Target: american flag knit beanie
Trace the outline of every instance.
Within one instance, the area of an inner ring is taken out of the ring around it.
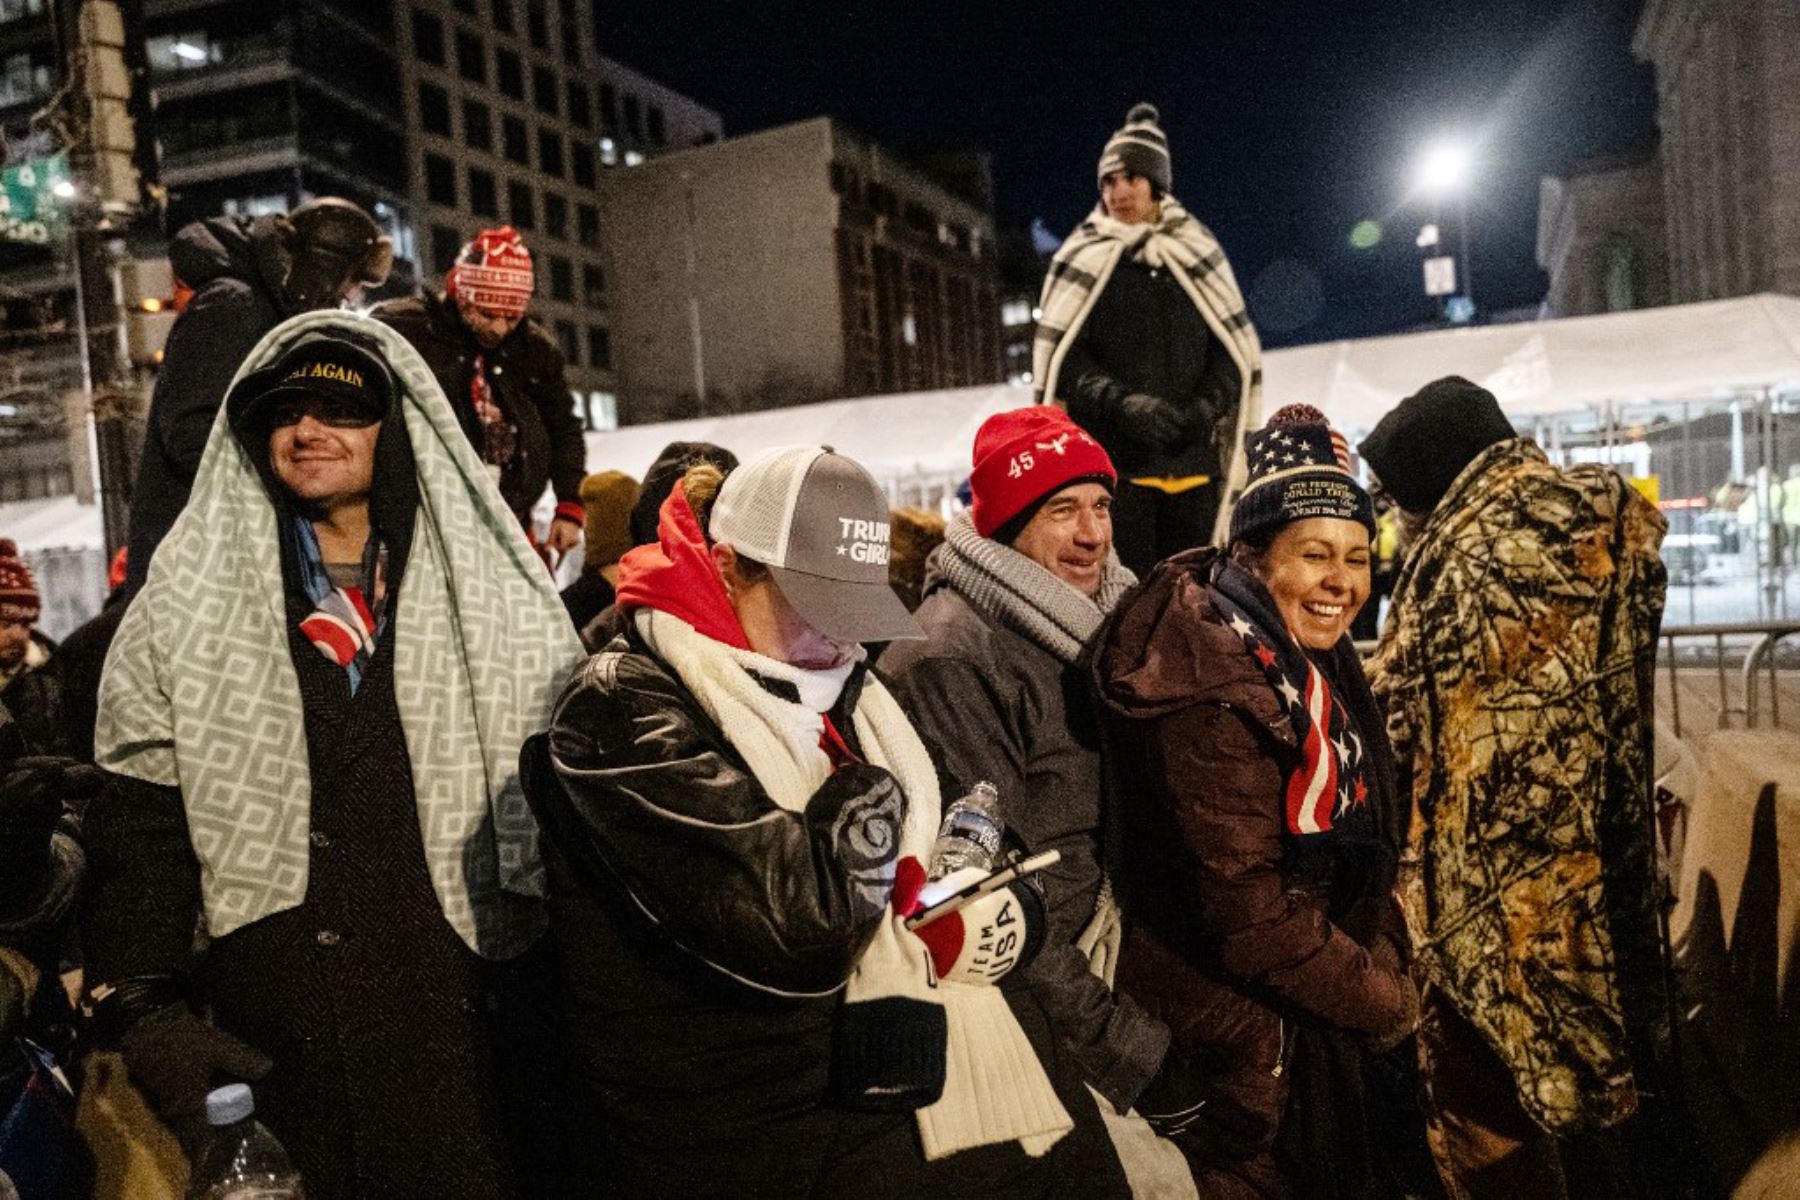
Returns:
[[[1374,537],[1375,525],[1371,496],[1350,472],[1349,448],[1343,436],[1331,428],[1323,414],[1311,405],[1293,404],[1278,410],[1261,429],[1247,435],[1248,482],[1232,513],[1228,538],[1232,544],[1293,522],[1319,516],[1359,521]]]

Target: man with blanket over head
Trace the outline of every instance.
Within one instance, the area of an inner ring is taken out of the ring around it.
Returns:
[[[558,702],[549,734],[526,745],[527,790],[543,826],[552,923],[568,978],[575,1057],[601,1099],[618,1172],[605,1183],[605,1196],[735,1197],[1104,1196],[1126,1194],[1094,1109],[1030,996],[1006,986],[1042,940],[1041,899],[1021,882],[915,931],[905,923],[931,889],[958,883],[961,872],[925,884],[940,819],[939,774],[912,724],[868,666],[862,643],[919,637],[918,627],[887,583],[887,500],[864,468],[822,446],[773,449],[724,476],[711,464],[694,465],[662,503],[658,541],[624,556],[617,590],[624,630],[580,670]]]
[[[1245,483],[1244,435],[1260,422],[1261,349],[1224,251],[1210,231],[1184,209],[1172,195],[1170,150],[1155,107],[1138,103],[1106,145],[1098,166],[1101,203],[1061,246],[1045,278],[1033,351],[1033,378],[1039,400],[1060,405],[1108,451],[1121,476],[1113,507],[1115,546],[1124,565],[1140,576],[1164,557],[1210,542],[1223,545],[1231,504]]]
[[[189,503],[165,541],[111,648],[102,687],[95,750],[113,785],[89,810],[86,832],[92,875],[84,928],[91,1005],[101,1029],[117,1037],[131,1076],[192,1153],[202,1136],[205,1092],[226,1079],[256,1080],[257,1114],[288,1146],[311,1197],[515,1195],[495,1077],[531,1069],[506,1061],[518,963],[545,929],[536,828],[519,787],[516,756],[582,652],[554,590],[423,361],[398,334],[364,317],[317,312],[274,328],[248,358],[213,429]],[[196,922],[210,940],[196,953]]]

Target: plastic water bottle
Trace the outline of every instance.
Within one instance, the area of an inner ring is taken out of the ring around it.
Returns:
[[[250,1086],[240,1083],[215,1089],[206,1097],[207,1117],[213,1130],[207,1147],[190,1177],[188,1200],[305,1200],[301,1178],[279,1140],[254,1117],[254,1102]]]
[[[999,856],[1004,828],[999,805],[999,794],[992,783],[980,780],[968,794],[951,804],[945,814],[934,848],[928,879],[937,880],[963,869],[972,867],[991,872]]]

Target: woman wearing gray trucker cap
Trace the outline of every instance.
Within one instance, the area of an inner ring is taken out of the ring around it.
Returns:
[[[723,477],[712,466],[693,467],[662,502],[658,541],[623,558],[617,590],[625,630],[578,672],[558,702],[551,729],[524,752],[528,793],[543,828],[553,930],[563,950],[577,1063],[599,1098],[617,1174],[596,1187],[627,1196],[1125,1195],[1124,1183],[1086,1091],[1056,1056],[1041,1012],[994,985],[1041,940],[1042,900],[1021,884],[914,932],[904,918],[917,911],[941,811],[937,772],[907,719],[868,666],[862,643],[919,637],[917,626],[887,585],[888,511],[885,497],[863,467],[823,446],[770,450]]]

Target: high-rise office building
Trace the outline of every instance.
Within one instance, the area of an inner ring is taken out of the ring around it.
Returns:
[[[204,216],[285,211],[312,195],[342,195],[363,205],[388,229],[398,259],[390,290],[440,285],[461,244],[481,227],[510,222],[535,253],[538,287],[532,310],[563,347],[574,405],[593,428],[616,421],[608,261],[597,185],[604,170],[721,136],[719,116],[595,51],[591,0],[125,0],[127,28],[155,110],[139,124],[139,137],[155,139],[169,233]],[[0,392],[6,391],[9,356],[29,375],[15,384],[51,399],[79,385],[72,280],[65,251],[0,243],[0,312],[9,330],[31,326],[54,352],[8,356],[0,343]],[[0,123],[12,161],[57,149],[58,130],[32,115],[54,95],[63,74],[57,6],[77,0],[0,0]],[[64,451],[45,445],[14,480],[0,467],[0,499],[67,490]],[[57,441],[60,433],[14,429],[12,441]],[[160,254],[154,237],[134,253]],[[10,436],[0,399],[0,442]]]

